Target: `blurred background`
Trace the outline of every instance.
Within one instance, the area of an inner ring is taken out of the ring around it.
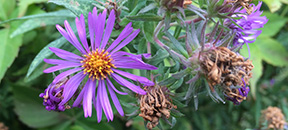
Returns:
[[[24,130],[28,129],[49,130],[47,129],[64,130],[68,129],[75,130],[104,129],[133,129],[140,130],[145,129],[143,120],[140,116],[122,117],[117,113],[113,122],[108,122],[103,119],[101,123],[97,123],[95,114],[90,118],[84,119],[82,108],[77,108],[61,112],[48,112],[42,104],[43,100],[39,96],[52,81],[53,75],[41,72],[48,66],[42,62],[32,62],[36,56],[44,47],[53,46],[63,47],[68,44],[58,44],[63,39],[56,29],[54,24],[63,24],[64,20],[74,21],[75,15],[66,9],[78,3],[73,0],[58,1],[54,0],[20,0],[0,0],[0,106],[0,130]],[[176,109],[184,114],[177,117],[177,121],[173,122],[175,125],[172,129],[222,130],[223,129],[251,129],[258,128],[261,111],[269,106],[275,106],[280,108],[284,114],[288,118],[288,23],[288,0],[264,0],[262,7],[263,12],[262,16],[266,16],[269,20],[263,29],[262,33],[257,39],[255,43],[250,44],[251,58],[255,66],[251,86],[252,92],[249,93],[249,97],[238,106],[236,106],[229,102],[225,104],[213,102],[208,95],[199,95],[199,106],[197,111],[195,111],[193,101],[187,103],[185,107]],[[135,0],[132,2],[130,1],[123,5],[129,9],[122,13],[127,14],[131,12],[141,0]],[[132,108],[131,104],[121,102],[126,114],[135,112],[137,107]],[[170,129],[171,127],[161,120],[160,127],[154,129]],[[248,56],[247,49],[244,46],[241,52],[244,56]],[[87,3],[95,3],[95,1],[87,0]],[[120,100],[131,100],[123,98],[119,95]],[[258,3],[257,0],[253,0],[254,3]],[[84,9],[87,7],[80,7]]]

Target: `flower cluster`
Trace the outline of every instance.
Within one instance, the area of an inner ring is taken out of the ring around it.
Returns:
[[[147,94],[144,90],[125,79],[123,77],[136,81],[149,86],[154,85],[154,83],[146,78],[128,73],[117,68],[154,70],[158,68],[145,63],[141,60],[141,56],[148,57],[150,54],[136,55],[118,50],[125,46],[135,38],[140,31],[141,30],[133,30],[132,23],[130,23],[124,28],[119,36],[112,43],[108,43],[115,21],[115,17],[114,10],[111,11],[107,20],[106,28],[105,26],[107,10],[105,10],[101,13],[97,13],[97,9],[94,8],[93,12],[88,14],[88,26],[90,37],[90,44],[86,39],[86,31],[85,20],[83,15],[75,19],[77,30],[80,40],[79,42],[71,27],[67,21],[64,22],[66,30],[65,30],[59,25],[56,26],[58,30],[81,54],[80,56],[61,49],[51,47],[50,50],[64,60],[54,59],[45,59],[44,61],[49,64],[53,64],[56,65],[43,71],[46,73],[51,73],[59,70],[68,69],[56,76],[51,85],[45,91],[49,96],[42,94],[39,96],[44,98],[44,104],[48,110],[64,110],[63,105],[67,104],[72,98],[77,96],[72,106],[73,107],[83,106],[84,114],[85,117],[91,117],[92,113],[92,101],[97,113],[97,118],[100,123],[102,116],[102,109],[109,122],[113,120],[113,113],[109,98],[107,93],[109,92],[112,100],[119,114],[123,116],[124,112],[116,95],[115,92],[122,95],[128,94],[115,89],[117,88],[112,84],[112,80],[114,80],[121,85],[128,88],[134,92],[143,95]],[[66,83],[58,87],[53,86],[66,77],[75,73]],[[84,78],[88,78],[83,88],[79,88],[80,83],[85,81]],[[81,89],[81,92],[77,95],[76,91]],[[60,96],[57,95],[61,92]]]
[[[197,97],[196,89],[201,85],[197,86],[196,81],[205,81],[206,90],[213,100],[224,102],[217,92],[220,90],[225,99],[232,102],[237,106],[246,99],[250,90],[249,86],[249,81],[252,77],[252,70],[254,67],[251,60],[240,55],[239,51],[244,43],[253,43],[261,33],[261,29],[268,20],[265,16],[259,16],[263,13],[259,10],[263,2],[259,2],[257,6],[249,3],[252,1],[242,0],[235,1],[227,0],[222,1],[216,0],[208,0],[206,4],[208,8],[207,11],[191,4],[192,0],[158,0],[159,10],[164,12],[156,19],[160,21],[154,31],[154,42],[167,51],[172,58],[170,59],[165,56],[156,57],[161,53],[156,52],[157,56],[151,58],[151,54],[133,54],[120,50],[131,42],[140,33],[140,29],[134,29],[131,22],[124,26],[121,22],[120,16],[121,11],[116,2],[109,2],[109,8],[104,10],[99,14],[95,6],[92,12],[88,12],[87,25],[83,14],[75,19],[76,29],[73,31],[67,20],[64,22],[65,30],[61,25],[56,25],[57,30],[61,33],[64,38],[75,47],[76,54],[54,47],[48,48],[61,59],[43,59],[46,63],[55,65],[44,70],[44,73],[51,73],[62,70],[44,92],[39,95],[43,100],[43,104],[48,111],[63,111],[75,107],[83,107],[85,117],[91,117],[93,105],[96,110],[98,123],[101,121],[103,111],[109,122],[114,119],[111,100],[120,115],[124,117],[124,111],[116,94],[125,95],[129,93],[119,91],[119,86],[126,88],[139,95],[140,116],[147,122],[147,128],[151,129],[158,125],[160,117],[168,121],[171,109],[176,108],[172,103],[169,87],[173,83],[175,89],[185,85],[189,86],[188,90],[184,98],[179,99],[187,102],[192,93]],[[135,75],[127,72],[126,69],[156,70],[159,64],[159,71],[148,71],[147,75],[151,75],[151,81],[146,77]],[[117,38],[112,38],[111,36],[113,29],[118,30],[123,29]],[[158,6],[153,3],[146,8],[142,9],[139,13],[146,12]],[[185,20],[186,16],[185,10],[189,11],[187,15],[194,14],[198,17],[192,16],[193,20]],[[175,68],[171,68],[165,65],[165,57],[171,65],[176,63]],[[151,52],[151,38],[147,44],[147,52]],[[220,16],[224,16],[226,13],[225,17],[219,17],[222,21],[215,22],[213,17]],[[170,31],[170,26],[177,26],[176,30]],[[212,29],[205,29],[214,25],[214,29],[209,33],[205,34]],[[175,22],[173,13],[177,13],[176,16],[179,20]],[[129,17],[129,19],[139,20],[144,18]],[[160,76],[159,80],[153,77]],[[188,78],[192,78],[188,81],[183,81]],[[146,86],[143,90],[140,86]],[[164,32],[162,36],[157,35]],[[194,99],[195,104],[199,102]],[[175,23],[170,23],[173,19]],[[169,33],[174,32],[174,36]],[[183,86],[181,90],[186,90]],[[143,61],[149,61],[147,64]],[[78,35],[75,35],[75,30]],[[145,22],[145,29],[147,25]],[[184,29],[186,32],[182,33]]]

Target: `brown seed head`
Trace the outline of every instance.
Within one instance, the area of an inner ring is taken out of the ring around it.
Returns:
[[[166,87],[154,86],[149,86],[151,87],[146,87],[143,89],[147,91],[147,94],[145,95],[141,95],[140,100],[140,109],[141,113],[138,115],[141,116],[144,120],[148,121],[146,128],[151,129],[158,125],[159,121],[159,118],[163,116],[164,117],[167,119],[170,117],[170,110],[175,106],[171,103],[171,99],[170,99],[168,94],[166,93],[169,91]]]
[[[207,52],[202,53],[202,56],[200,60],[200,65],[203,72],[207,79],[211,89],[213,92],[213,86],[219,84],[223,86],[229,86],[233,85],[235,86],[239,85],[243,85],[242,78],[248,86],[249,84],[249,80],[252,76],[252,75],[251,71],[254,67],[251,61],[247,60],[245,61],[241,55],[238,55],[234,52],[225,47],[218,47],[215,49],[213,49]]]
[[[6,126],[5,125],[3,122],[0,122],[0,130],[8,130],[10,129]]]
[[[263,124],[266,120],[268,124],[268,128],[266,129],[283,129],[285,124],[286,124],[285,118],[281,110],[277,107],[273,107],[269,106],[268,108],[262,111],[261,112],[262,116],[261,114],[260,124]],[[262,125],[261,127],[263,127]]]

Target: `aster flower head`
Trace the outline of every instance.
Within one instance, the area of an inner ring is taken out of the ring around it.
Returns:
[[[46,106],[46,110],[51,111],[51,110],[56,111],[64,111],[66,109],[70,109],[70,106],[67,104],[58,104],[61,102],[62,98],[61,98],[63,93],[63,89],[65,85],[68,80],[68,78],[64,78],[64,79],[55,84],[50,84],[47,89],[45,89],[44,93],[42,93],[38,96],[42,98],[43,98],[43,105]]]
[[[256,39],[261,33],[262,31],[257,29],[262,28],[267,23],[268,19],[264,16],[259,16],[264,12],[260,10],[262,3],[260,1],[256,7],[253,3],[249,6],[253,8],[253,9],[251,14],[247,15],[246,12],[247,12],[245,8],[240,9],[242,8],[241,7],[235,10],[234,13],[237,13],[231,16],[234,17],[243,17],[240,19],[233,19],[234,22],[240,26],[237,26],[231,23],[232,24],[228,26],[235,32],[234,44],[235,46],[242,45],[245,43],[253,43]]]
[[[88,26],[90,37],[90,45],[86,39],[86,35],[85,20],[83,15],[75,19],[77,30],[79,37],[80,43],[67,21],[64,22],[66,31],[60,25],[56,25],[57,30],[82,54],[80,56],[70,52],[61,49],[50,47],[49,49],[63,60],[55,59],[44,59],[45,63],[57,65],[44,70],[45,73],[49,73],[64,69],[66,70],[54,78],[52,85],[58,82],[69,75],[76,74],[68,80],[63,89],[62,99],[59,105],[63,105],[69,101],[72,97],[76,95],[76,91],[82,89],[71,107],[78,107],[82,102],[85,117],[91,117],[92,113],[92,101],[97,113],[97,118],[99,123],[102,118],[102,109],[109,122],[113,120],[113,113],[108,94],[107,89],[112,100],[119,114],[123,116],[124,112],[116,95],[115,92],[122,95],[128,94],[115,89],[117,88],[112,83],[112,79],[122,86],[129,88],[132,91],[141,95],[145,95],[146,92],[136,85],[123,78],[124,77],[141,83],[144,85],[154,85],[154,83],[146,78],[128,73],[117,68],[155,70],[157,68],[151,65],[144,63],[141,59],[142,55],[136,55],[125,52],[119,50],[125,46],[135,38],[141,30],[138,29],[133,31],[132,23],[130,23],[123,29],[121,33],[112,43],[108,43],[115,21],[115,14],[114,10],[111,11],[106,23],[106,16],[107,12],[106,8],[102,13],[97,13],[97,9],[93,8],[93,13],[89,12],[88,17]],[[83,88],[79,86],[81,82],[84,82],[84,79],[88,79]],[[148,54],[143,54],[144,58],[150,55]]]

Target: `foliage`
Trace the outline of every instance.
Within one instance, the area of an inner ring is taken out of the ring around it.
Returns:
[[[120,26],[120,30],[114,29],[111,37],[117,37],[128,22],[133,22],[133,28],[141,29],[140,34],[129,44],[122,49],[133,54],[152,53],[150,58],[141,57],[143,61],[159,68],[153,71],[129,70],[133,74],[149,77],[154,74],[154,79],[158,84],[167,86],[172,94],[171,99],[178,108],[171,111],[171,118],[167,121],[161,119],[157,129],[235,129],[258,128],[261,110],[269,106],[276,106],[282,109],[288,119],[288,102],[286,98],[288,94],[287,84],[288,78],[288,2],[284,0],[263,0],[264,4],[261,9],[269,20],[262,30],[262,33],[255,42],[243,47],[240,52],[244,57],[249,57],[249,49],[254,66],[253,77],[250,81],[251,92],[246,100],[236,107],[232,102],[218,103],[213,102],[205,90],[205,80],[201,79],[191,85],[185,82],[197,75],[191,69],[183,67],[183,59],[187,59],[192,56],[190,50],[197,48],[193,45],[200,44],[194,39],[202,39],[201,32],[205,31],[205,25],[207,24],[207,31],[211,31],[216,23],[197,22],[189,24],[186,28],[182,23],[185,19],[195,19],[208,16],[202,10],[186,11],[179,9],[179,13],[169,13],[161,14],[159,2],[152,0],[122,0],[117,2],[121,13],[116,24]],[[55,47],[71,51],[75,50],[60,34],[55,27],[56,23],[62,25],[67,19],[75,32],[76,28],[74,19],[83,13],[86,19],[89,11],[90,13],[95,5],[100,10],[113,7],[103,1],[85,0],[23,0],[19,2],[15,0],[0,0],[0,108],[0,122],[4,122],[10,129],[35,129],[44,130],[49,129],[62,130],[71,129],[75,130],[90,129],[145,129],[146,122],[138,116],[139,112],[139,106],[135,95],[117,95],[126,115],[122,117],[113,109],[116,119],[111,122],[103,121],[97,124],[95,110],[91,118],[84,118],[82,108],[76,108],[62,112],[48,112],[42,104],[42,100],[39,96],[52,81],[54,74],[43,74],[43,70],[48,68],[48,64],[44,63],[42,59],[55,57],[48,47]],[[192,5],[207,8],[208,15],[210,10],[207,6],[207,2],[203,0],[194,0]],[[156,44],[159,37],[169,48]],[[217,21],[219,16],[226,18],[225,14],[218,15],[212,14],[213,20]],[[189,43],[183,40],[183,35],[192,35],[188,38]],[[179,58],[173,51],[184,56]],[[190,32],[195,29],[196,34]],[[196,90],[194,86],[200,86]],[[159,25],[164,27],[159,29]],[[254,3],[259,3],[255,0]]]

